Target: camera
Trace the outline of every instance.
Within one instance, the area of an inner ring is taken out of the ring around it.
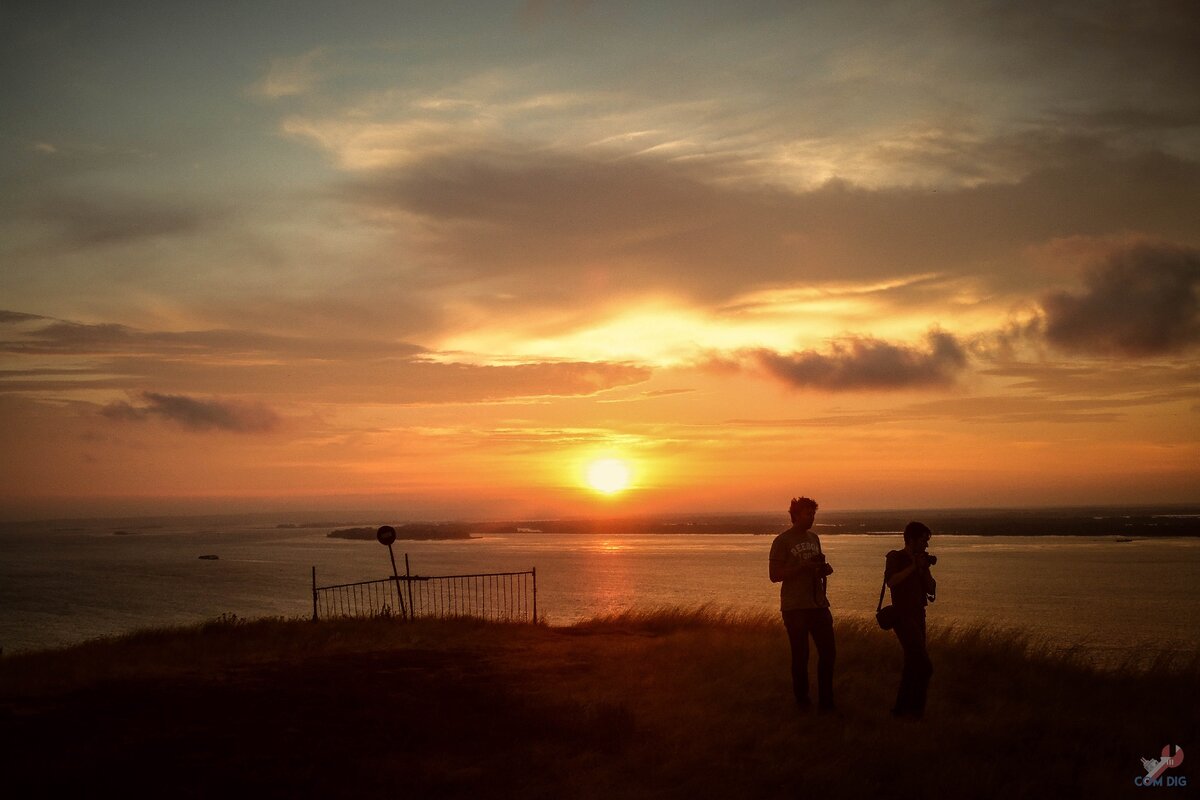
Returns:
[[[826,561],[824,554],[819,553],[814,556],[812,560],[821,566],[818,571],[821,576],[827,576],[833,574],[833,569]]]
[[[932,566],[936,565],[938,560],[936,556],[929,553],[924,553],[928,565]]]

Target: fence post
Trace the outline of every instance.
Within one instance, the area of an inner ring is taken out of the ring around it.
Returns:
[[[400,580],[396,566],[392,545],[389,541],[387,545],[393,573],[393,578],[395,585],[395,589],[400,610],[402,620],[408,620],[408,613],[405,604],[403,590],[400,585]]]
[[[316,579],[316,568],[314,564],[312,567],[312,586],[313,608],[313,621],[318,621],[318,593]]]
[[[537,622],[537,590],[536,567],[532,567],[533,600],[533,621],[535,625]]]

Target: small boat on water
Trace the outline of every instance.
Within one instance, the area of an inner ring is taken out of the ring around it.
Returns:
[[[219,560],[219,556],[215,554],[206,554],[204,555],[200,555],[199,558],[201,560]]]
[[[1129,537],[1119,536],[1114,539],[1115,542],[1122,543],[1132,542],[1135,540]]]

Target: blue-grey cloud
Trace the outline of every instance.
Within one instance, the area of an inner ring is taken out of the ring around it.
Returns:
[[[768,374],[792,386],[830,391],[891,390],[948,386],[968,364],[967,353],[954,336],[941,330],[928,333],[926,349],[892,343],[874,338],[850,338],[833,342],[828,353],[809,350],[786,354],[764,349],[752,351],[748,355]]]
[[[1103,264],[1087,274],[1082,293],[1056,292],[1042,298],[1045,337],[1052,345],[1074,352],[1137,357],[1161,355],[1181,351],[1200,342],[1200,249],[1143,243],[1115,253]]]
[[[215,209],[182,205],[176,202],[147,199],[114,198],[110,196],[102,199],[76,197],[49,199],[42,204],[37,215],[40,221],[49,223],[59,229],[59,235],[70,244],[79,247],[110,245],[150,238],[193,234],[201,231],[223,215]]]
[[[110,404],[102,409],[101,413],[108,418],[123,421],[142,421],[153,418],[167,419],[193,431],[206,431],[215,430],[239,433],[259,433],[268,432],[279,426],[280,418],[278,414],[262,404],[212,399],[204,399],[180,395],[145,392],[141,394],[142,404],[138,405],[122,402]]]

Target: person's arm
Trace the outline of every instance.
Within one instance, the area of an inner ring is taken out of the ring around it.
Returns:
[[[905,568],[896,572],[887,582],[890,588],[906,580],[915,573],[921,582],[925,594],[930,595],[936,594],[936,581],[930,572],[928,560],[925,553],[921,552],[914,555],[910,554],[911,563]]]
[[[906,580],[919,570],[918,560],[905,551],[897,551],[908,557],[910,563],[902,569],[890,571],[886,581],[887,587],[892,588]],[[927,569],[924,573],[928,574]]]

